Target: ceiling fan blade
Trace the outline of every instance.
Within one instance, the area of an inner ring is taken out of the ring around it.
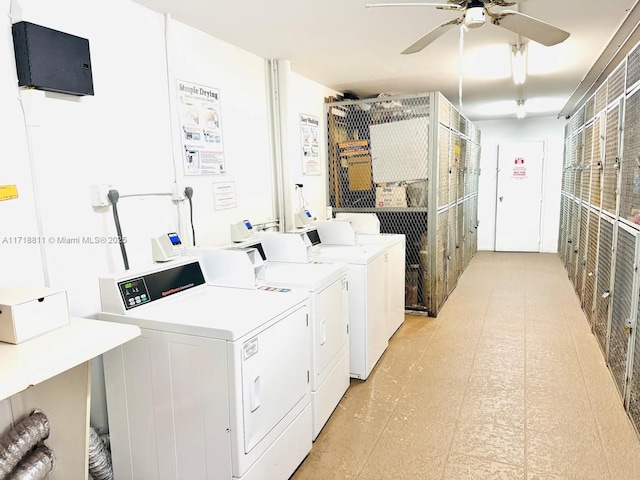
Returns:
[[[570,35],[568,32],[542,21],[516,11],[505,10],[492,15],[491,22],[495,25],[499,26],[530,39],[547,46],[552,46],[560,43],[567,39]]]
[[[424,3],[369,3],[365,4],[365,8],[380,7],[410,7],[417,6],[421,7],[425,6],[429,6],[447,10],[462,10],[465,8],[457,4],[433,3],[428,3],[422,2]]]
[[[485,0],[484,3],[486,8],[497,7],[508,7],[513,6],[519,3],[526,1],[527,0]]]
[[[419,52],[453,27],[462,23],[463,19],[462,18],[458,18],[444,23],[433,29],[426,34],[403,51],[401,52],[403,55],[416,53]]]

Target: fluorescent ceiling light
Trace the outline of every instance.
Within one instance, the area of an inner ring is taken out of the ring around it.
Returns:
[[[512,74],[513,80],[516,85],[520,85],[524,83],[526,79],[527,70],[526,63],[525,44],[518,45],[513,45],[511,58]]]
[[[539,113],[552,112],[554,113],[560,111],[566,103],[567,99],[565,98],[537,97],[539,98],[528,98],[526,108],[528,113]]]
[[[519,100],[517,101],[516,110],[516,116],[519,120],[520,119],[524,118],[526,115],[526,108],[525,101],[523,100]]]
[[[475,48],[472,44],[464,54],[464,73],[465,79],[476,79],[493,80],[506,79],[511,76],[510,63],[504,59],[509,58],[510,52],[509,45],[503,43],[479,48]]]

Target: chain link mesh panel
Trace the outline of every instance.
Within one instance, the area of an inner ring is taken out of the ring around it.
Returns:
[[[619,131],[620,109],[616,107],[608,111],[606,116],[605,147],[605,157],[603,171],[603,176],[602,209],[612,214],[616,214],[616,196],[619,161],[619,142],[620,138]]]
[[[447,257],[448,235],[448,221],[449,217],[448,212],[446,210],[438,214],[437,219],[437,231],[436,235],[437,239],[436,262],[436,283],[435,287],[436,297],[434,302],[437,309],[441,307],[447,297],[447,281],[448,261]]]
[[[575,288],[581,300],[583,300],[584,291],[583,290],[586,267],[587,242],[588,236],[588,219],[589,211],[587,207],[580,207],[580,227],[578,250],[576,275]]]
[[[600,85],[596,91],[595,96],[595,111],[596,115],[597,115],[606,109],[607,103],[608,82],[605,80],[602,85]]]
[[[568,200],[564,192],[561,196],[560,212],[559,227],[558,252],[566,268],[567,260],[567,208]]]
[[[630,374],[631,376],[628,387],[629,391],[629,396],[628,411],[637,431],[640,431],[640,336],[637,331],[638,325],[640,325],[640,309],[638,309],[638,313],[636,319],[634,337],[634,351]]]
[[[364,100],[346,100],[328,99],[325,107],[328,129],[328,198],[334,212],[374,212],[379,216],[382,233],[404,233],[407,240],[407,275],[405,281],[414,283],[418,269],[418,303],[407,306],[435,316],[455,284],[468,260],[477,249],[475,230],[478,214],[465,207],[466,203],[477,209],[478,173],[480,150],[480,131],[436,92],[426,94],[386,96]],[[473,226],[474,233],[467,242],[466,234]],[[474,220],[466,219],[471,214]]]
[[[597,117],[594,123],[593,128],[592,153],[591,158],[591,169],[590,198],[590,203],[599,208],[601,204],[601,181],[603,167],[602,160],[601,126],[600,117]]]
[[[576,282],[578,271],[578,258],[580,238],[580,204],[577,200],[570,201],[570,207],[571,215],[570,213],[571,234],[570,238],[571,244],[569,248],[569,260],[568,264],[569,276],[577,292],[577,280]]]
[[[575,169],[575,187],[574,194],[578,199],[582,199],[582,190],[583,178],[588,178],[588,171],[585,172],[584,160],[585,140],[585,133],[583,129],[577,133],[576,140]]]
[[[622,62],[612,73],[609,77],[607,83],[608,87],[608,91],[607,96],[609,106],[616,102],[617,103],[624,93],[625,87],[626,62]]]
[[[584,143],[584,156],[582,160],[583,171],[582,172],[581,193],[580,197],[584,202],[589,203],[590,201],[590,185],[592,173],[594,173],[592,162],[593,156],[593,146],[594,124],[592,123],[585,128]]]
[[[593,322],[593,331],[604,354],[606,350],[606,336],[608,331],[611,283],[611,270],[613,239],[614,226],[612,221],[604,217],[600,223],[600,230],[598,250],[596,297],[596,305],[595,314]]]
[[[580,137],[577,133],[571,137],[571,143],[570,141],[571,151],[569,157],[569,161],[567,175],[568,180],[567,191],[570,195],[575,195],[576,190],[577,172],[578,145]]]
[[[630,318],[632,307],[632,292],[635,267],[635,261],[636,239],[635,235],[621,228],[618,231],[618,237],[616,249],[616,261],[612,305],[612,317],[610,327],[607,362],[611,371],[619,391],[623,396],[626,381],[627,361],[627,353],[629,341],[629,336],[626,330],[626,323]]]
[[[447,204],[455,204],[458,198],[458,169],[462,148],[460,135],[454,132],[451,135],[450,158],[448,172],[448,200]]]
[[[587,101],[584,107],[585,122],[589,122],[595,115],[596,111],[595,110],[595,95],[594,93]]]
[[[629,89],[633,87],[640,79],[640,46],[636,46],[636,47],[627,57],[627,75],[626,88]]]
[[[624,142],[621,169],[621,183],[620,216],[625,219],[631,222],[640,221],[640,124],[640,90],[631,96],[626,100],[625,113]]]
[[[451,131],[443,125],[440,125],[438,138],[439,146],[438,173],[438,207],[446,206],[449,202],[449,161],[452,143],[451,135],[452,136]]]
[[[584,289],[583,308],[590,324],[593,322],[593,316],[594,298],[596,274],[598,245],[599,215],[592,210],[589,214],[588,233],[587,258],[585,282]]]
[[[447,227],[448,228],[447,241],[447,295],[451,293],[457,284],[457,274],[456,270],[457,258],[457,209],[454,207],[447,209],[448,218]]]
[[[593,301],[592,328],[620,394],[640,436],[640,336],[636,330],[640,322],[639,295],[636,276],[636,266],[640,261],[636,256],[640,223],[640,43],[626,57],[597,88],[594,94],[572,116],[565,130],[565,157],[561,201],[561,226],[566,225],[567,234],[560,232],[571,244],[563,254],[569,276],[581,298],[585,312],[589,315],[589,300]],[[581,267],[585,252],[585,229],[588,230],[586,250],[586,268]],[[599,217],[599,229],[596,234],[594,216]],[[590,210],[589,219],[585,224],[585,210]],[[573,180],[570,175],[571,165],[575,167]],[[630,337],[630,328],[633,323],[636,327]],[[591,280],[595,270],[595,284]]]

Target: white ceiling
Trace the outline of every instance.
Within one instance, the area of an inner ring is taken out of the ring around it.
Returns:
[[[440,91],[459,108],[459,73],[462,73],[462,113],[472,120],[515,117],[515,104],[520,92],[510,78],[510,46],[518,41],[514,33],[488,23],[464,33],[464,52],[461,63],[459,59],[459,28],[453,28],[420,53],[405,56],[399,53],[436,25],[457,17],[461,13],[428,7],[365,8],[365,4],[376,0],[134,0],[140,4],[162,13],[170,13],[173,18],[266,59],[287,59],[295,72],[339,92],[351,92],[364,99],[383,93],[396,94]],[[522,37],[528,49],[528,78],[522,89],[522,98],[527,101],[528,116],[569,114],[602,69],[587,75],[613,39],[610,50],[615,52],[626,32],[621,26],[639,0],[522,0],[517,7],[521,13],[532,16],[570,32],[571,36],[561,44],[548,48]]]

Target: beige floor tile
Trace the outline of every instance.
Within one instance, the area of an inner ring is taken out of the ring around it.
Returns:
[[[316,470],[323,470],[327,472],[333,472],[338,476],[334,478],[355,478],[357,474],[365,464],[376,442],[376,436],[346,428],[335,422],[326,425],[314,443],[311,451],[302,465],[294,477],[296,479],[317,478],[309,475],[314,475]]]
[[[470,456],[501,463],[524,467],[525,453],[524,449],[525,441],[525,435],[523,426],[508,426],[485,422],[460,422],[456,431],[450,453],[466,456]]]
[[[608,466],[597,432],[591,429],[586,429],[574,424],[574,428],[556,428],[552,426],[544,431],[527,430],[527,467],[533,471],[544,472],[550,472],[576,478],[600,479],[602,480],[610,478]]]
[[[525,468],[517,466],[504,464],[484,459],[480,459],[473,457],[458,455],[453,455],[448,460],[442,480],[525,480]]]
[[[293,479],[452,480],[512,479],[579,480],[636,480],[640,478],[640,441],[624,408],[595,336],[581,308],[580,301],[557,254],[504,254],[478,251],[437,317],[409,316],[390,341],[389,348],[366,382],[354,380]]]

